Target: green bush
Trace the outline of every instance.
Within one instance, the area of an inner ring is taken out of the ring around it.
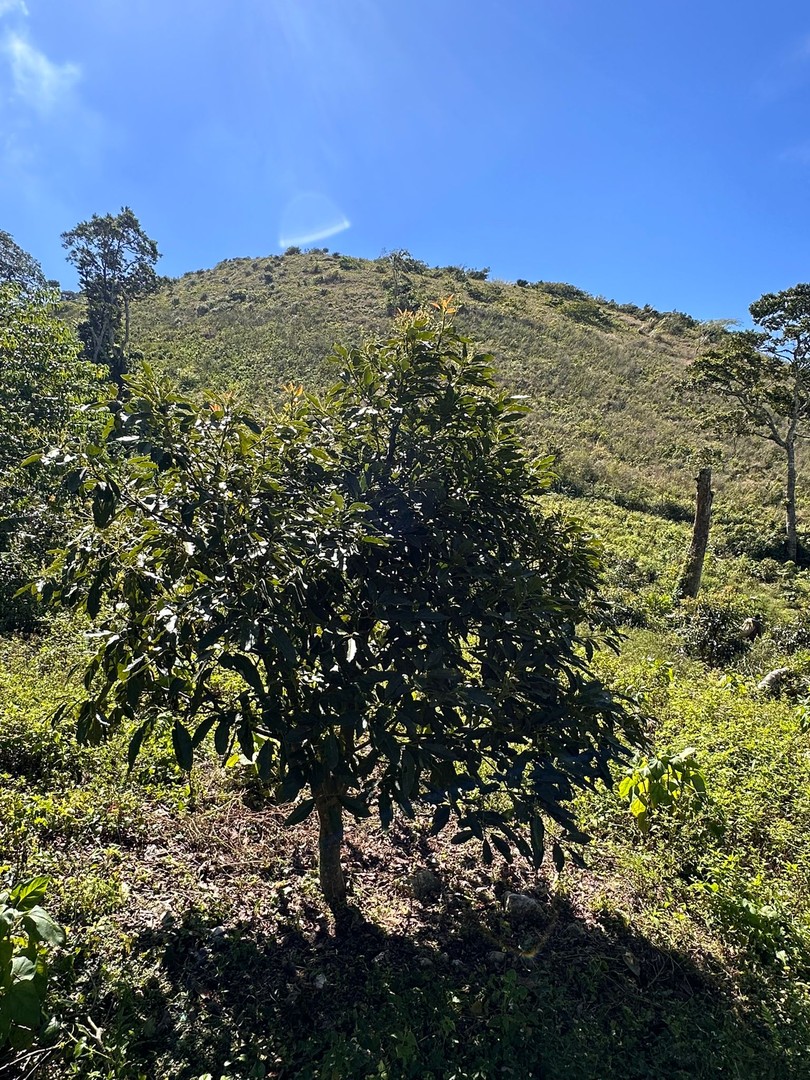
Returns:
[[[773,631],[773,638],[776,645],[785,652],[792,655],[798,651],[810,648],[810,613],[801,612],[791,623],[775,627]]]
[[[720,667],[740,657],[749,647],[741,632],[742,624],[751,614],[749,608],[733,601],[718,599],[710,601],[685,602],[676,614],[676,628],[687,655],[701,660],[714,667]]]
[[[47,947],[61,945],[66,941],[64,931],[41,906],[49,883],[46,877],[35,877],[0,893],[0,1050],[9,1042],[13,1048],[29,1047],[44,1024],[43,1008],[48,978]]]

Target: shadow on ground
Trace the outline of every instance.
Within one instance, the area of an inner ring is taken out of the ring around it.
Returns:
[[[142,933],[134,940],[125,977],[98,1005],[105,1018],[106,1057],[120,1072],[86,1074],[188,1080],[258,1077],[342,1080],[371,1077],[455,1080],[507,1077],[552,1080],[636,1080],[664,1076],[671,1080],[724,1077],[749,1079],[809,1076],[803,1046],[774,1042],[773,1030],[729,998],[720,980],[677,953],[659,949],[613,920],[584,924],[564,900],[535,893],[537,905],[522,915],[508,914],[495,894],[472,899],[445,895],[423,905],[411,931],[398,935],[364,923],[337,939],[326,928],[307,934],[282,920],[271,935],[260,923],[214,926],[193,909],[179,921]]]

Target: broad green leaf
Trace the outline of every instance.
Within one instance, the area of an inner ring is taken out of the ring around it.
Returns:
[[[287,817],[284,822],[285,825],[290,826],[298,824],[302,822],[310,816],[315,806],[315,801],[313,797],[302,801]]]
[[[41,906],[34,906],[27,911],[23,918],[23,924],[30,936],[51,945],[62,945],[65,941],[65,935],[64,931]]]
[[[172,742],[176,759],[181,768],[187,771],[191,770],[193,763],[193,741],[191,735],[179,719],[175,719],[172,731]]]
[[[10,890],[9,897],[15,907],[24,911],[35,905],[39,904],[44,898],[51,881],[47,876],[41,875],[25,880]]]

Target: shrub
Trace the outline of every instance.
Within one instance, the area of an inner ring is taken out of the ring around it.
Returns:
[[[64,944],[64,931],[41,906],[49,883],[46,877],[37,877],[0,892],[0,1050],[9,1042],[13,1048],[23,1048],[31,1045],[44,1021],[43,1007],[48,979],[47,947]]]
[[[791,623],[775,627],[772,634],[775,645],[788,654],[793,654],[801,650],[810,648],[810,613],[800,612]]]
[[[677,613],[676,628],[687,655],[700,659],[714,667],[722,666],[741,656],[750,647],[741,632],[743,622],[751,615],[750,608],[732,601],[717,600],[713,601],[699,600],[695,602],[685,601]]]

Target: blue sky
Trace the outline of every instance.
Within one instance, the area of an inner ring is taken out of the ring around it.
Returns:
[[[591,0],[432,0],[71,0],[0,0],[0,226],[40,259],[48,275],[73,285],[58,235],[89,215],[131,206],[162,251],[161,272],[176,275],[233,256],[272,254],[288,242],[333,232],[318,244],[368,258],[400,246],[432,264],[490,265],[492,277],[562,280],[610,298],[689,312],[701,318],[743,318],[752,299],[810,277],[810,6],[798,0],[619,1]]]

